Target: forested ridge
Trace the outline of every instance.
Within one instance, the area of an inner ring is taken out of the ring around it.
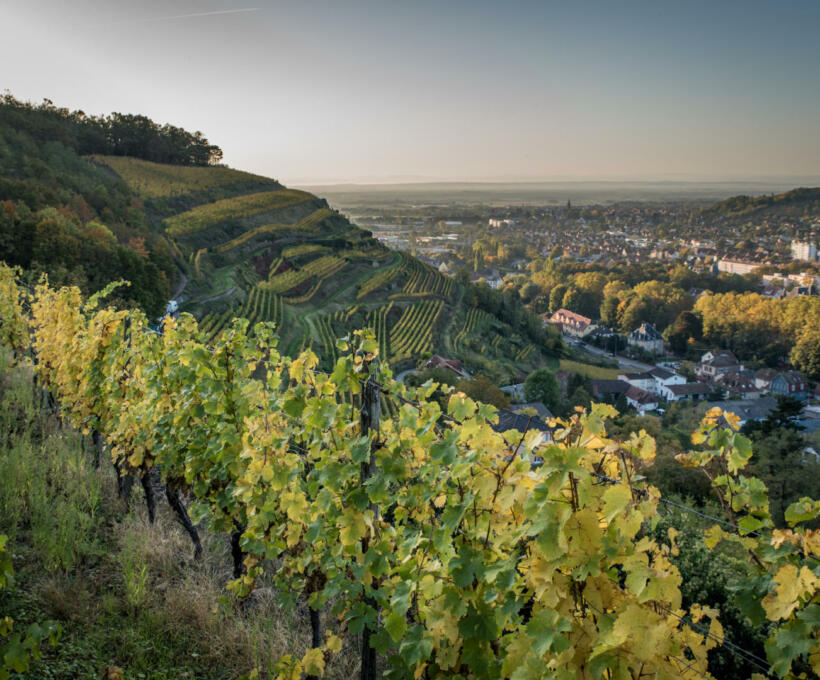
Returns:
[[[0,99],[0,259],[26,268],[34,281],[40,273],[47,273],[55,283],[77,284],[90,294],[118,277],[126,277],[134,284],[122,294],[124,304],[138,304],[154,316],[160,313],[169,295],[169,284],[178,277],[172,245],[150,223],[142,202],[117,175],[83,157],[87,154],[134,154],[147,158],[196,165],[208,164],[222,154],[202,137],[171,126],[160,126],[144,117],[119,114],[108,116],[90,116],[54,106],[50,101],[39,105],[22,103],[8,93]]]
[[[741,219],[759,218],[775,213],[782,215],[802,216],[808,214],[817,214],[820,210],[820,188],[797,188],[782,194],[775,194],[756,196],[749,196],[743,195],[731,197],[723,201],[719,201],[703,211],[707,215],[713,217],[723,217],[729,219]]]

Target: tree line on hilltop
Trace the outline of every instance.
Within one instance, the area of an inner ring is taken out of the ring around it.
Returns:
[[[55,106],[48,98],[38,105],[19,101],[7,92],[0,99],[0,125],[7,125],[27,133],[39,140],[59,143],[81,155],[101,154],[106,155],[131,156],[154,162],[183,165],[204,166],[218,163],[222,158],[222,150],[208,141],[200,131],[193,132],[168,124],[160,125],[146,116],[118,113],[96,116]]]

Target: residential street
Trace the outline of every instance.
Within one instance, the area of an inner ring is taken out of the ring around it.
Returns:
[[[647,371],[655,367],[653,365],[626,358],[619,355],[614,357],[618,362],[620,368],[631,371]],[[599,348],[589,344],[583,344],[571,342],[572,346],[592,354],[613,358],[609,353]]]

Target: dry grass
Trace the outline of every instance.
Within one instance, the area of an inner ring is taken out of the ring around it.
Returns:
[[[190,637],[197,641],[198,661],[207,667],[225,669],[236,675],[246,673],[254,668],[271,669],[285,653],[300,657],[308,650],[311,637],[307,604],[301,601],[294,610],[283,607],[274,589],[265,583],[244,603],[236,602],[224,588],[231,579],[231,559],[227,537],[200,530],[203,547],[202,560],[193,561],[191,542],[167,506],[161,506],[155,525],[149,524],[144,509],[138,501],[133,512],[122,524],[117,537],[120,550],[131,555],[135,563],[147,565],[150,594],[143,607],[158,625],[161,633],[170,637]],[[356,674],[359,662],[355,639],[346,639],[346,649],[329,663],[326,678],[349,678]],[[325,612],[322,625],[344,638],[336,622]]]
[[[185,662],[201,669],[204,677],[239,677],[258,667],[263,679],[285,653],[300,658],[307,650],[311,639],[308,608],[302,599],[294,609],[283,607],[275,589],[265,583],[245,602],[238,602],[225,588],[232,578],[228,537],[200,530],[204,556],[196,562],[193,558],[192,544],[166,504],[160,505],[156,524],[150,525],[140,494],[134,494],[133,511],[109,527],[112,549],[99,563],[72,574],[56,571],[44,575],[37,584],[36,592],[49,616],[79,627],[103,620],[121,621],[123,625],[150,625],[152,637],[159,637],[165,644],[185,650],[190,657]],[[357,676],[359,659],[357,638],[345,635],[332,617],[325,611],[322,618],[323,626],[341,637],[346,642],[342,653],[329,660],[325,677],[342,679]],[[138,570],[145,566],[146,580],[144,597],[138,607],[132,605],[125,594],[128,574],[123,565],[125,556]],[[108,651],[113,663],[129,668],[131,660],[127,632],[121,631],[120,648]],[[104,489],[107,503],[118,504],[115,477],[106,470]]]
[[[239,602],[226,590],[232,567],[228,536],[200,530],[204,556],[194,561],[192,543],[162,496],[155,525],[148,522],[141,486],[135,486],[130,513],[117,496],[116,476],[109,462],[96,471],[91,465],[89,445],[84,456],[80,436],[53,416],[35,407],[29,371],[10,368],[0,354],[0,427],[0,462],[5,473],[0,478],[2,525],[17,529],[13,540],[18,583],[14,613],[20,624],[57,618],[64,630],[62,643],[41,662],[42,677],[56,678],[98,677],[105,667],[123,667],[126,677],[175,678],[236,678],[258,667],[263,679],[285,653],[301,658],[310,643],[309,613],[304,598],[293,608],[286,608],[270,582],[260,582],[260,588],[245,602]],[[322,625],[343,638],[346,647],[329,661],[325,678],[355,677],[359,661],[357,637],[341,634],[339,623],[325,611]],[[86,528],[69,535],[76,538],[72,562],[49,560],[42,541],[49,541],[49,526],[61,526],[59,518],[70,524],[77,516]],[[49,478],[49,493],[36,495],[20,493],[38,477]],[[9,516],[15,491],[23,500],[18,518]],[[86,496],[92,488],[94,493],[93,514]],[[28,478],[17,480],[17,469],[30,472]],[[38,518],[44,529],[37,534],[32,520]]]

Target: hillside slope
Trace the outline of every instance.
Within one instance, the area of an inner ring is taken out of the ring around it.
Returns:
[[[311,346],[328,369],[336,356],[336,339],[366,326],[378,334],[382,357],[401,370],[433,352],[463,360],[470,371],[481,371],[498,380],[517,380],[561,350],[561,340],[524,309],[519,298],[457,282],[408,255],[390,250],[312,193],[288,189],[274,179],[213,164],[222,153],[200,134],[156,124],[145,117],[120,114],[96,118],[58,108],[49,102],[34,107],[5,96],[0,103],[0,260],[23,267],[31,281],[46,272],[54,285],[75,284],[90,294],[114,279],[126,278],[132,285],[118,293],[121,304],[142,306],[151,316],[159,316],[173,294],[183,310],[195,315],[212,338],[236,316],[276,322],[283,350],[291,354]]]
[[[499,319],[474,307],[462,308],[463,289],[456,282],[406,254],[391,251],[311,193],[287,189],[274,181],[222,167],[191,168],[156,164],[130,158],[95,156],[93,162],[119,176],[141,199],[155,229],[170,242],[188,280],[178,299],[182,309],[198,316],[205,331],[213,338],[235,316],[276,322],[282,337],[282,348],[290,354],[310,346],[329,368],[336,355],[335,340],[360,327],[373,327],[379,338],[382,356],[398,367],[414,365],[419,358],[435,352],[463,358],[475,369],[513,379],[544,362],[542,342],[516,332]]]
[[[752,197],[743,195],[739,196],[734,196],[714,204],[703,211],[705,215],[716,217],[723,217],[732,220],[739,220],[759,219],[769,217],[802,217],[807,215],[820,213],[820,188],[798,188],[782,194],[774,195],[765,195]]]

